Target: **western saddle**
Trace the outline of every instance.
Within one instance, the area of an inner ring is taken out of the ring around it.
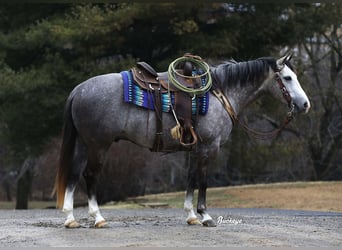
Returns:
[[[194,129],[196,121],[197,115],[192,115],[192,98],[196,98],[196,96],[192,96],[188,93],[182,91],[170,81],[168,72],[158,73],[148,64],[145,62],[138,62],[136,67],[132,68],[131,70],[134,82],[140,86],[141,88],[146,90],[154,97],[154,101],[156,116],[156,135],[152,151],[160,152],[163,148],[162,133],[163,135],[161,93],[167,93],[174,92],[174,106],[170,103],[173,114],[177,123],[177,124],[171,131],[173,138],[178,139],[181,145],[190,151],[196,143],[198,139]],[[196,90],[202,86],[202,81],[200,78],[192,77],[194,67],[191,61],[185,61],[177,66],[176,80],[184,87]]]

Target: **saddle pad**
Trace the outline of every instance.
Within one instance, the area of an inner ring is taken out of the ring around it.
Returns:
[[[153,93],[148,91],[141,88],[133,81],[133,77],[131,71],[124,71],[120,73],[122,77],[124,85],[124,101],[128,103],[132,103],[140,107],[143,107],[151,110],[155,110],[154,106],[154,102]],[[209,103],[209,95],[208,91],[205,95],[192,99],[192,113],[194,116],[197,112],[197,107],[196,102],[198,102],[198,114],[203,115],[207,114]],[[175,100],[174,93],[170,91],[170,95],[167,93],[161,93],[162,109],[163,112],[171,112],[170,100],[173,106]]]

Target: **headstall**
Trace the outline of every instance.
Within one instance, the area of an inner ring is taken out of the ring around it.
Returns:
[[[238,117],[229,101],[219,88],[212,91],[213,93],[218,99],[222,104],[229,115],[233,123],[233,125],[237,123],[250,135],[255,138],[265,140],[273,138],[279,134],[289,123],[293,120],[294,106],[292,99],[290,95],[282,81],[279,73],[282,69],[282,68],[275,72],[275,78],[281,91],[284,98],[287,102],[290,109],[285,118],[282,124],[276,129],[272,131],[268,132],[259,132],[254,130],[250,128],[239,120]]]

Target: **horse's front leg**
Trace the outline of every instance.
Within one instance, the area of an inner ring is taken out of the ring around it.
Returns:
[[[188,171],[188,183],[184,205],[184,210],[185,210],[187,214],[187,218],[186,220],[189,225],[196,225],[201,224],[200,220],[197,217],[194,211],[193,206],[194,190],[195,190],[197,175],[197,165],[193,163],[194,162],[190,160],[190,167]]]
[[[212,218],[207,212],[206,201],[207,178],[207,177],[208,156],[205,155],[200,157],[198,161],[198,169],[199,185],[198,202],[197,207],[197,211],[202,217],[202,222],[203,226],[213,227],[217,226],[215,222]]]

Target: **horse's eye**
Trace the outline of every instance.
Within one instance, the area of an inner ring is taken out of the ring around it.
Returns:
[[[292,80],[291,76],[286,76],[283,78],[287,81],[291,81]]]

